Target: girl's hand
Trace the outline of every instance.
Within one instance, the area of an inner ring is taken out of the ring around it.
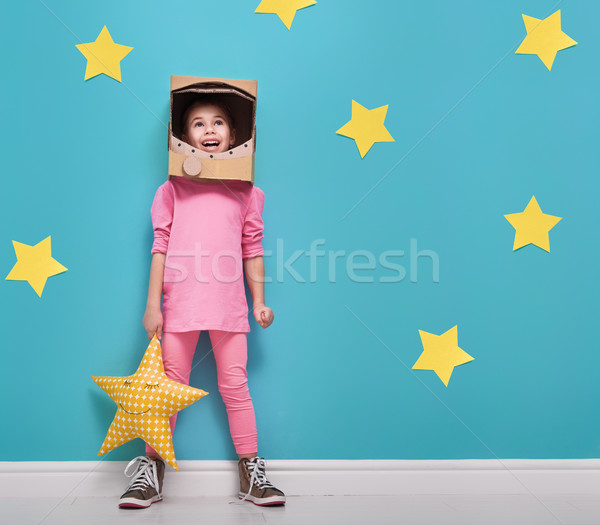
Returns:
[[[271,325],[274,319],[274,314],[272,310],[268,307],[263,304],[255,304],[253,308],[253,312],[256,320],[263,329]]]
[[[162,335],[163,317],[160,308],[147,308],[143,318],[143,325],[146,330],[148,334],[148,339],[152,339],[155,333],[160,341]]]

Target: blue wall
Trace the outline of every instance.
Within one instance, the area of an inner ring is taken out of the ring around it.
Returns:
[[[592,2],[561,1],[562,29],[580,44],[558,53],[551,73],[537,57],[513,54],[525,34],[521,13],[543,19],[553,12],[554,1],[323,1],[298,13],[289,33],[276,16],[252,13],[259,1],[181,2],[181,14],[162,1],[85,3],[50,0],[6,5],[1,25],[3,186],[0,207],[0,261],[5,277],[16,261],[11,240],[33,245],[51,234],[53,256],[69,270],[49,279],[40,300],[27,283],[1,280],[2,363],[0,381],[4,429],[0,434],[1,460],[94,460],[116,409],[114,403],[91,381],[90,375],[128,375],[135,370],[148,342],[141,321],[145,306],[152,234],[149,210],[155,190],[166,178],[170,74],[258,79],[256,182],[265,192],[265,263],[268,277],[267,303],[275,312],[275,324],[263,331],[252,319],[249,340],[249,380],[259,427],[259,452],[267,458],[322,459],[586,458],[600,456],[598,308],[599,85],[597,24],[600,6]],[[210,354],[193,371],[191,383],[212,393],[181,413],[175,439],[177,459],[233,459],[235,455],[217,386],[214,359]],[[455,369],[447,389],[433,372],[410,370],[422,351],[418,330],[439,334],[458,324],[459,345],[476,360]],[[334,132],[349,120],[352,98],[368,108],[390,104],[385,124],[396,142],[376,144],[362,161],[353,141]],[[532,245],[513,253],[514,230],[503,215],[522,211],[534,193],[544,212],[564,218],[550,233],[550,254]],[[86,61],[74,45],[94,41],[105,24],[116,42],[135,48],[121,63],[123,84],[103,75],[83,82]],[[377,257],[386,250],[405,250],[406,279],[393,284],[379,281],[394,274],[381,266],[355,272],[373,282],[353,282],[344,269],[350,252],[367,249]],[[309,258],[304,253],[292,266],[307,282],[297,282],[287,270],[277,282],[277,250],[285,260],[323,238],[321,249],[347,252],[337,260],[336,282],[329,282],[329,256],[317,258],[312,284]],[[109,453],[106,460],[125,460],[143,451],[140,439]],[[439,259],[439,282],[435,282],[432,260],[423,256],[411,265],[416,250],[433,250]],[[201,335],[196,361],[211,350],[207,332]],[[419,273],[411,283],[410,269]]]

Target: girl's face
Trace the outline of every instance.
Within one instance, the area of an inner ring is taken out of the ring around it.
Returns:
[[[192,146],[207,152],[226,152],[235,142],[235,129],[231,129],[223,110],[219,106],[207,103],[195,106],[190,110],[187,119],[186,132],[182,134],[182,139]]]

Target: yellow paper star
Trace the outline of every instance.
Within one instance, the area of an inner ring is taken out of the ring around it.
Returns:
[[[549,70],[551,70],[556,54],[560,50],[576,45],[578,43],[561,31],[561,21],[560,10],[559,10],[543,20],[537,19],[523,14],[523,19],[526,27],[527,35],[515,53],[520,54],[535,54],[539,57]]]
[[[289,31],[297,11],[306,7],[313,5],[317,3],[315,0],[262,0],[256,9],[254,13],[263,13],[276,14],[286,26]]]
[[[5,280],[19,280],[28,281],[40,298],[48,278],[66,271],[68,269],[51,257],[51,236],[48,237],[34,246],[30,246],[13,240],[13,244],[17,258],[17,262],[12,269]]]
[[[117,404],[118,409],[98,455],[102,455],[127,442],[139,437],[155,449],[168,464],[178,470],[175,458],[169,421],[171,416],[209,393],[171,380],[165,374],[162,360],[160,343],[155,335],[151,341],[135,374],[125,377],[91,377]]]
[[[104,26],[95,42],[76,45],[79,51],[84,55],[87,60],[87,64],[84,81],[103,73],[121,82],[121,78],[120,61],[134,48],[114,43],[110,34],[106,26]]]
[[[516,230],[513,248],[513,251],[532,243],[548,252],[550,251],[549,240],[549,232],[562,218],[542,213],[541,208],[533,195],[524,212],[505,215],[505,217]]]
[[[387,113],[388,105],[383,106],[370,110],[367,109],[357,102],[352,100],[352,119],[335,133],[354,139],[359,150],[362,159],[370,149],[375,142],[394,142],[393,138],[385,127],[384,122]]]
[[[447,386],[454,368],[475,359],[458,347],[457,330],[457,325],[440,336],[419,330],[420,335],[424,350],[415,364],[412,369],[425,370],[433,370],[443,382]]]

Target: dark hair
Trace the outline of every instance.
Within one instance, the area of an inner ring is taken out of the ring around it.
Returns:
[[[183,133],[187,131],[187,122],[189,114],[193,107],[200,105],[213,105],[219,107],[224,113],[230,127],[230,129],[235,129],[235,122],[232,114],[227,104],[217,97],[204,95],[196,98],[187,106],[183,113],[181,129]]]

